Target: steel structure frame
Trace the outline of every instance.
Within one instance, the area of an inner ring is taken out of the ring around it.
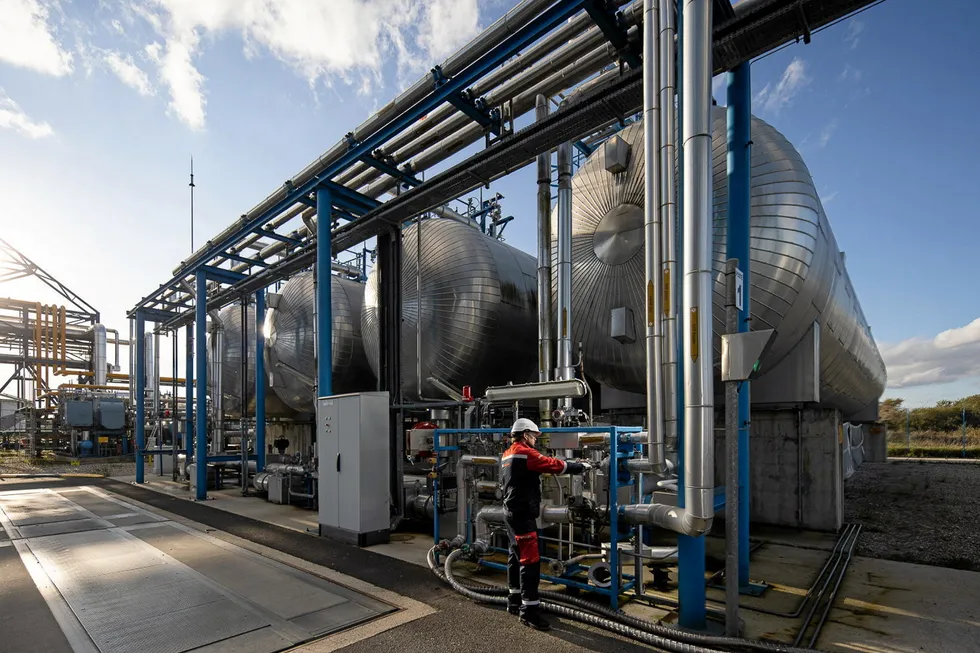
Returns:
[[[423,212],[518,169],[563,142],[578,141],[636,112],[642,104],[642,78],[635,69],[610,85],[586,94],[548,117],[516,133],[506,133],[493,109],[467,90],[470,85],[580,11],[588,11],[623,60],[641,63],[607,3],[597,0],[558,0],[453,76],[444,75],[441,68],[433,68],[431,87],[413,106],[389,116],[359,140],[348,133],[346,152],[299,187],[287,181],[282,199],[256,214],[243,215],[235,228],[178,268],[173,277],[130,309],[129,318],[137,318],[139,334],[143,333],[143,320],[154,314],[168,326],[197,324],[197,408],[198,460],[206,460],[204,448],[206,375],[205,324],[207,312],[266,287],[317,263],[318,274],[330,274],[327,262],[337,253],[377,236],[382,288],[381,375],[378,388],[390,390],[393,402],[400,402],[398,323],[400,308],[400,225]],[[809,43],[812,33],[872,4],[877,0],[744,0],[733,7],[728,0],[713,0],[713,74],[724,73],[793,41]],[[382,154],[384,144],[443,103],[449,103],[485,128],[488,147],[452,168],[423,181],[396,166]],[[684,625],[704,626],[704,538],[679,537],[681,621]],[[332,181],[360,161],[412,188],[383,203]],[[272,221],[297,207],[317,208],[317,238],[299,239],[276,232]],[[263,236],[286,243],[290,250],[275,264],[244,256],[245,239]],[[330,362],[323,357],[330,335],[319,336],[318,378],[322,387],[329,388]],[[317,291],[318,328],[330,327],[329,292]],[[145,387],[138,373],[136,399],[140,434]],[[204,498],[206,469],[198,466],[198,498]],[[235,274],[221,266],[234,262],[247,266],[248,274]],[[397,452],[398,434],[392,425],[392,450]],[[502,133],[491,145],[489,133]],[[682,468],[678,480],[685,482]]]

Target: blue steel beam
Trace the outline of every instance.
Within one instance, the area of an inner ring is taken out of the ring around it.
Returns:
[[[144,484],[144,460],[143,451],[145,444],[145,384],[145,320],[145,316],[143,310],[136,313],[136,367],[135,371],[136,377],[135,389],[136,393],[135,401],[136,405],[135,445],[136,453],[136,484]]]
[[[422,181],[412,175],[377,157],[370,155],[364,155],[361,159],[362,162],[393,178],[397,179],[408,185],[415,186],[421,185]]]
[[[629,64],[631,68],[639,68],[642,64],[640,57],[631,49],[626,32],[618,23],[617,17],[606,9],[606,3],[601,0],[586,0],[584,7],[610,43],[614,46],[624,61]]]
[[[177,318],[180,314],[151,308],[145,308],[140,310],[145,321],[157,323],[164,323]]]
[[[255,469],[259,472],[264,471],[266,454],[265,437],[265,395],[266,391],[265,384],[265,363],[264,359],[265,337],[264,329],[265,313],[265,289],[255,292],[255,299],[256,304],[255,313],[256,355],[255,377],[256,399],[255,419],[256,423],[256,443],[255,447],[257,464]]]
[[[333,203],[339,206],[347,206],[357,209],[362,209],[366,211],[374,209],[381,205],[380,201],[369,197],[335,182],[329,181],[322,181],[316,188],[327,188],[330,192]],[[319,207],[319,200],[313,205]]]
[[[215,281],[222,283],[233,284],[245,279],[247,275],[229,270],[209,265],[200,265],[197,271],[205,273],[206,278]]]
[[[194,410],[193,398],[194,394],[194,324],[188,324],[186,328],[186,357],[185,386],[185,415],[186,419],[185,434],[185,444],[186,464],[190,463],[193,458]]]
[[[253,230],[253,232],[287,244],[298,245],[303,244],[300,240],[279,234],[271,230],[263,228],[258,228]]]
[[[317,192],[317,200],[316,283],[316,328],[315,333],[317,376],[317,397],[332,395],[332,346],[331,265],[332,261],[331,242],[332,203],[330,189],[322,186]]]
[[[750,260],[751,162],[751,87],[750,64],[746,61],[727,74],[727,175],[728,193],[726,258],[738,258],[738,267],[743,275],[743,301],[738,316],[738,332],[748,331],[750,326],[751,265]],[[749,489],[749,452],[750,382],[740,384],[738,399],[738,532],[739,586],[746,587],[750,584],[749,567]]]
[[[483,98],[471,98],[467,89],[447,97],[446,101],[452,104],[455,108],[469,117],[484,128],[499,136],[501,132],[501,124],[498,111],[487,109]],[[440,66],[436,66],[431,70],[436,89],[449,81],[444,75]]]
[[[575,148],[581,152],[585,157],[589,157],[594,151],[586,144],[582,140],[578,141],[573,144]]]
[[[405,112],[392,118],[386,125],[350,149],[320,173],[302,185],[287,191],[285,197],[267,210],[247,221],[239,230],[211,246],[202,261],[214,259],[236,243],[245,234],[250,233],[296,204],[301,196],[309,196],[322,182],[330,180],[366,155],[372,153],[386,142],[443,103],[451,96],[462,91],[512,56],[561,24],[580,10],[586,0],[564,0],[546,10],[516,31],[482,57]],[[189,274],[203,265],[199,263],[182,270],[168,282],[159,287],[157,291],[134,308],[132,314],[161,292],[173,287]]]
[[[260,260],[244,257],[236,254],[229,253],[222,255],[229,259],[249,265],[252,265],[262,267],[266,267],[269,265],[265,262]]]
[[[202,268],[196,272],[196,313],[195,317],[197,370],[196,379],[197,389],[196,406],[196,500],[205,500],[207,496],[207,467],[206,463],[207,453],[207,405],[206,401],[207,385],[207,356],[206,333],[207,309],[207,275],[206,270]]]

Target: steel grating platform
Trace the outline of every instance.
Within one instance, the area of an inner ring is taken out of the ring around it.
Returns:
[[[259,555],[151,513],[92,488],[0,492],[0,541],[15,548],[75,653],[129,653],[148,649],[160,653],[209,652],[263,653],[285,649],[377,618],[396,610],[388,604]]]

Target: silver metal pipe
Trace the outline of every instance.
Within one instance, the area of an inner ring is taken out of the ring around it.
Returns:
[[[453,77],[529,22],[542,11],[552,4],[554,0],[524,0],[481,33],[476,38],[447,59],[440,67],[445,77]],[[372,115],[353,131],[353,139],[363,141],[375,133],[395,116],[415,105],[431,91],[433,82],[431,74],[426,74],[408,89]],[[178,275],[182,269],[205,260],[213,244],[222,242],[244,227],[246,223],[270,209],[285,198],[288,192],[285,186],[277,190],[191,255],[188,260],[173,273]],[[292,187],[302,186],[326,168],[340,159],[350,148],[346,139],[340,141],[307,166],[290,180]]]
[[[581,82],[615,60],[615,49],[607,44],[597,48],[574,63],[548,77],[522,93],[515,95],[505,95],[505,91],[510,92],[510,87],[501,87],[499,100],[493,99],[496,104],[512,98],[511,105],[515,118],[534,108],[538,93],[550,96]],[[451,118],[433,133],[430,147],[409,162],[408,168],[416,172],[423,171],[449,157],[484,137],[484,128],[467,117]],[[361,192],[371,197],[377,197],[395,187],[396,181],[386,175]]]
[[[105,325],[97,324],[93,328],[93,353],[92,360],[94,384],[97,386],[105,386],[107,381],[107,337]]]
[[[471,97],[483,96],[496,90],[498,86],[509,82],[533,67],[550,54],[548,61],[552,66],[557,65],[558,57],[569,56],[569,47],[573,44],[579,47],[596,46],[604,41],[604,36],[587,13],[581,13],[482,79],[473,84],[467,91]],[[411,143],[454,115],[459,115],[455,107],[445,103],[411,128],[394,137],[384,148],[385,153],[391,154],[395,162],[402,162],[417,152],[409,152]],[[356,164],[335,179],[339,183],[346,185],[371,168],[365,164]],[[575,38],[584,33],[581,39]],[[616,4],[625,4],[621,0]]]
[[[557,379],[562,380],[574,379],[571,326],[571,271],[572,267],[571,254],[572,192],[571,188],[572,166],[572,144],[566,141],[558,147],[558,208],[557,231],[557,266],[558,270],[557,289],[558,306],[557,310],[558,320]],[[570,398],[562,397],[558,405],[566,408],[571,406]]]
[[[581,379],[573,379],[566,381],[553,381],[523,384],[519,385],[493,386],[486,389],[484,399],[491,403],[502,403],[516,401],[525,401],[560,398],[566,397],[571,398],[580,398],[587,395],[587,387]]]
[[[712,136],[710,119],[712,70],[712,0],[685,0],[683,41],[685,66],[683,70],[684,100],[683,134],[684,160],[683,218],[684,222],[684,319],[685,441],[684,445],[685,493],[685,527],[699,533],[709,530],[713,515],[714,473],[714,442],[713,423],[714,413],[712,315]]]
[[[537,194],[538,250],[537,286],[538,298],[538,340],[539,382],[550,382],[552,369],[553,327],[554,323],[553,316],[551,268],[551,198],[550,194],[551,174],[551,152],[539,154],[537,160]],[[543,427],[550,427],[552,407],[550,398],[539,401],[539,419]],[[536,97],[536,120],[540,122],[548,117],[549,112],[548,99],[543,94]]]
[[[677,310],[678,298],[674,290],[677,278],[676,263],[677,259],[676,250],[677,219],[676,212],[676,121],[675,98],[676,84],[675,9],[673,1],[662,1],[659,6],[660,26],[660,81],[661,140],[660,161],[661,185],[661,208],[663,264],[662,268],[663,340],[663,370],[662,383],[664,403],[663,411],[665,452],[676,452],[677,448],[677,325]]]
[[[461,537],[464,542],[468,540],[467,533],[468,529],[467,518],[471,501],[471,495],[465,467],[472,466],[499,466],[500,462],[499,457],[491,456],[463,455],[458,461],[456,468],[457,512],[457,537]]]
[[[488,524],[493,523],[501,524],[505,522],[506,516],[506,509],[502,506],[485,506],[478,511],[476,518],[476,540],[480,542],[487,543],[489,532]]]
[[[137,352],[135,342],[135,320],[131,318],[129,321],[129,350],[128,363],[129,393],[131,401],[135,400],[136,393],[135,392],[136,379],[135,368]]]
[[[307,469],[303,466],[283,463],[267,463],[265,467],[265,472],[273,473],[299,475],[304,475],[307,473]]]
[[[649,436],[649,455],[654,473],[666,472],[663,427],[662,314],[663,310],[660,278],[662,263],[660,205],[660,129],[658,48],[659,30],[659,0],[644,0],[643,44],[644,58],[643,77],[644,153],[645,193],[644,197],[646,318],[646,417]]]
[[[120,350],[121,344],[119,331],[116,329],[105,328],[107,334],[113,334],[114,351],[114,360],[113,371],[116,372],[120,371]]]
[[[554,524],[568,524],[573,522],[574,517],[569,506],[546,506],[541,507],[541,517],[544,522]]]
[[[222,450],[223,446],[224,400],[223,386],[224,328],[220,319],[213,318],[211,322],[211,361],[210,372],[211,384],[212,440],[209,448],[212,453]]]

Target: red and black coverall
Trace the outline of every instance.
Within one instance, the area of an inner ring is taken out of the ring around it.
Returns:
[[[583,465],[545,456],[521,440],[517,440],[502,456],[502,470],[506,523],[511,544],[508,562],[509,601],[512,606],[520,599],[522,612],[539,605],[538,590],[540,571],[540,559],[536,521],[540,513],[541,492],[540,477],[541,473],[562,474],[578,474],[584,471]]]

